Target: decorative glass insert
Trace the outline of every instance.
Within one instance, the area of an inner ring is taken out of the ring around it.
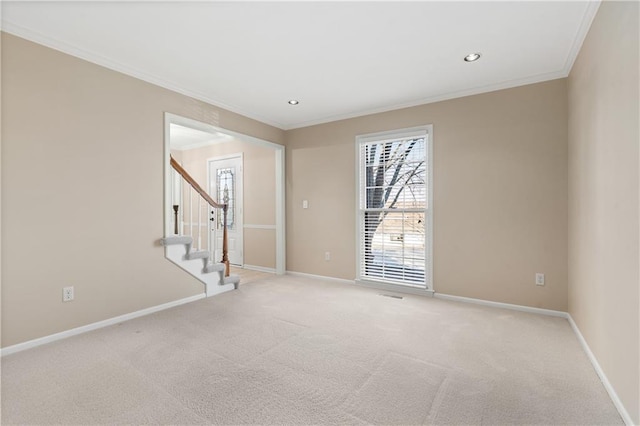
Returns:
[[[217,174],[216,179],[218,192],[217,197],[218,202],[225,204],[228,204],[227,217],[227,229],[234,229],[235,221],[235,203],[236,197],[235,184],[236,176],[234,167],[226,168],[217,169]],[[217,209],[217,219],[218,229],[222,229],[223,217],[223,213],[222,209]]]

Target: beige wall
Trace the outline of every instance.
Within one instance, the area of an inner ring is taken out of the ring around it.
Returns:
[[[434,124],[434,287],[437,292],[551,309],[567,310],[567,122],[566,79],[542,83],[293,130],[286,132],[287,161],[287,270],[348,279],[355,277],[355,135],[429,124]],[[546,273],[546,285],[542,287],[534,285],[535,272]],[[323,260],[326,250],[333,254],[330,262]],[[309,209],[302,210],[303,199],[309,200]]]
[[[203,292],[202,284],[164,258],[163,249],[156,243],[163,235],[163,159],[164,112],[169,112],[277,143],[283,142],[283,131],[258,122],[7,34],[2,34],[2,343],[3,347],[193,295]],[[75,301],[61,303],[62,286],[75,286]]]
[[[636,425],[640,422],[639,285],[639,141],[638,116],[639,112],[638,2],[603,2],[600,7],[569,78],[569,311]]]
[[[207,175],[207,160],[213,158],[239,153],[243,153],[243,217],[244,223],[247,227],[244,231],[244,261],[246,265],[257,266],[275,269],[276,234],[275,229],[253,229],[251,225],[266,225],[275,226],[275,178],[276,174],[275,153],[274,149],[235,139],[233,141],[182,151],[172,151],[186,169],[203,188],[208,188]]]
[[[163,249],[155,243],[163,235],[162,200],[163,115],[166,111],[278,143],[287,142],[287,261],[289,270],[350,279],[355,276],[355,135],[433,123],[435,164],[434,203],[434,287],[437,292],[553,309],[569,310],[635,423],[640,423],[639,228],[640,183],[638,137],[638,3],[603,2],[569,78],[299,129],[286,132],[7,34],[2,34],[2,156],[1,161],[2,347],[203,292],[200,283],[164,259]],[[248,211],[246,223],[273,224],[273,208]],[[245,232],[259,246],[275,246],[270,230],[251,229]],[[257,259],[248,257],[245,262],[266,267],[275,264],[273,251]],[[61,303],[61,288],[75,285],[76,301]],[[534,286],[534,272],[546,273],[546,286]],[[332,261],[323,261],[325,251],[332,251]],[[310,209],[302,210],[303,199],[310,201]]]

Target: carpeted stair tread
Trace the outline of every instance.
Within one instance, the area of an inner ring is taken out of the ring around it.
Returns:
[[[201,251],[191,251],[185,255],[187,260],[200,259],[204,259],[209,258],[210,254],[210,252],[205,250]]]
[[[161,239],[161,243],[166,246],[169,245],[173,245],[182,244],[189,245],[193,243],[193,238],[189,236],[173,236],[169,237],[166,237]]]
[[[238,284],[240,280],[240,276],[235,274],[231,274],[230,276],[226,277],[224,277],[223,284],[234,284],[234,285]]]
[[[209,264],[203,268],[203,273],[207,273],[218,272],[224,271],[225,267],[226,266],[222,263],[217,262],[215,263]]]
[[[227,290],[230,284],[237,290],[239,287],[240,276],[236,275],[229,277],[224,277],[226,266],[220,262],[212,262],[211,256],[211,252],[207,250],[200,250],[193,247],[193,238],[189,236],[174,235],[169,237],[161,238],[160,242],[166,247],[165,252],[169,259],[200,281],[205,284],[205,294],[209,297]],[[200,266],[197,262],[190,262],[194,260],[200,260],[203,262]]]

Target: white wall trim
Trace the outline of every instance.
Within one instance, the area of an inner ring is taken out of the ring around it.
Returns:
[[[238,153],[227,154],[219,156],[211,157],[210,157],[205,160],[207,163],[212,162],[223,160],[226,160],[239,158],[241,159],[243,163],[242,167],[244,168],[244,152],[236,152]]]
[[[285,188],[286,182],[285,173],[285,146],[251,136],[225,129],[206,123],[171,113],[165,111],[165,161],[164,168],[165,172],[164,203],[165,237],[172,235],[171,220],[167,218],[171,211],[171,195],[170,191],[171,179],[171,167],[169,163],[170,151],[170,124],[175,124],[196,129],[204,132],[225,134],[242,141],[269,148],[274,149],[275,161],[275,210],[276,222],[275,226],[276,236],[276,273],[280,275],[286,274],[286,201]]]
[[[532,307],[521,305],[498,302],[452,295],[444,294],[435,292],[434,297],[439,299],[460,302],[476,304],[492,307],[519,311],[524,312],[540,314],[544,315],[564,318],[568,318],[568,314],[566,312],[554,310]]]
[[[354,285],[354,280],[343,279],[332,277],[311,274],[292,271],[286,271],[287,275],[303,277],[316,279],[335,282],[346,284]]]
[[[190,150],[204,147],[208,146],[212,146],[228,142],[226,134],[224,139],[216,140],[212,140],[197,142],[191,144],[183,145],[179,147],[172,148],[177,151],[186,151]]]
[[[242,226],[246,229],[261,229],[276,230],[276,225],[272,225],[254,224],[245,224]]]
[[[468,303],[472,303],[486,306],[513,310],[563,318],[567,319],[571,327],[593,367],[604,386],[613,403],[626,425],[633,425],[634,423],[605,374],[580,331],[570,314],[566,312],[512,304],[484,300],[444,294],[439,293],[435,293],[433,297],[445,300]]]
[[[44,34],[3,19],[2,26],[3,31],[78,58],[155,85],[204,102],[218,108],[233,112],[280,129],[285,129],[286,125],[274,121],[238,106],[220,102],[202,93],[184,87],[182,83],[165,79],[148,72],[143,71],[99,54],[80,48]]]
[[[567,318],[578,340],[604,386],[612,401],[626,425],[634,425],[633,421],[618,396],[598,362],[595,356],[590,349],[590,348],[572,317],[567,312]]]
[[[275,274],[277,269],[273,268],[265,267],[261,266],[244,264],[242,267],[242,269],[268,273]]]
[[[173,120],[165,112],[164,119],[164,140],[163,177],[164,181],[163,192],[164,207],[163,211],[164,231],[164,236],[165,238],[173,235],[173,230],[171,229],[172,221],[171,215],[173,198],[172,194],[174,185],[173,182],[172,168],[170,164],[171,153],[170,150],[170,127]],[[179,219],[184,219],[182,211]],[[183,229],[180,230],[182,233]]]
[[[285,147],[281,147],[275,150],[275,181],[276,191],[275,198],[276,242],[276,273],[283,276],[286,272],[286,193],[285,188],[286,184],[285,161]]]
[[[287,271],[286,275],[297,276],[339,283],[358,286],[366,288],[392,292],[431,297],[433,293],[432,290],[421,288],[414,288],[407,286],[388,284],[376,282],[344,279],[326,276],[291,271]]]
[[[564,78],[568,75],[564,70],[561,70],[517,79],[459,91],[446,94],[433,96],[419,99],[409,102],[390,105],[383,107],[342,114],[326,116],[322,118],[295,123],[282,127],[283,130],[290,130],[343,120],[362,117],[407,108],[420,106],[469,96],[476,95],[543,82]]]
[[[279,144],[224,128],[207,123],[168,112],[165,112],[165,119],[170,121],[171,123],[180,125],[184,127],[188,127],[208,133],[227,135],[239,140],[246,141],[259,146],[280,150],[280,149],[284,150],[284,145]]]
[[[0,349],[0,356],[4,356],[19,352],[49,343],[112,325],[171,308],[205,298],[207,294],[200,294],[177,300],[137,311],[93,323],[61,332],[28,341]]]
[[[384,107],[368,109],[348,113],[325,116],[319,119],[310,120],[289,124],[279,123],[235,105],[231,105],[220,102],[204,94],[185,88],[182,84],[168,80],[92,52],[82,49],[46,35],[3,19],[2,24],[2,30],[6,32],[87,61],[187,96],[264,123],[283,130],[290,130],[325,123],[370,115],[394,110],[422,105],[510,88],[567,77],[578,51],[586,35],[586,31],[581,28],[578,32],[577,37],[567,58],[564,69],[560,70],[497,83],[485,86],[472,88],[450,93],[418,99],[414,101],[389,105]],[[591,5],[587,10],[582,25],[587,31],[597,9]]]
[[[601,0],[592,0],[587,2],[585,11],[580,25],[575,34],[572,45],[567,55],[563,69],[563,73],[568,77],[577,58],[593,21],[601,4]]]

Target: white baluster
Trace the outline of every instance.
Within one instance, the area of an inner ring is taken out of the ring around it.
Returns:
[[[192,196],[193,190],[191,186],[189,186],[189,214],[190,212],[189,220],[190,218],[189,225],[189,234],[193,239],[193,215]]]
[[[184,196],[184,186],[185,182],[183,177],[181,175],[180,178],[180,192],[179,196],[180,204],[180,230],[179,234],[182,235],[184,234],[184,213],[185,209]]]
[[[202,208],[201,204],[202,200],[201,194],[198,198],[198,220],[197,224],[198,238],[198,248],[200,249],[202,248],[201,233],[202,235],[201,218],[201,214]]]
[[[172,233],[177,227],[176,222],[177,218],[172,207],[177,204],[176,202],[176,173],[175,169],[171,168],[171,204],[170,209],[171,225]]]
[[[213,263],[214,261],[215,263],[214,248],[214,242],[212,238],[212,229],[215,225],[215,211],[212,206],[208,205],[207,208],[208,208],[208,212],[212,212],[210,218],[214,218],[214,221],[209,221],[207,229],[208,247],[210,253],[210,257]]]

